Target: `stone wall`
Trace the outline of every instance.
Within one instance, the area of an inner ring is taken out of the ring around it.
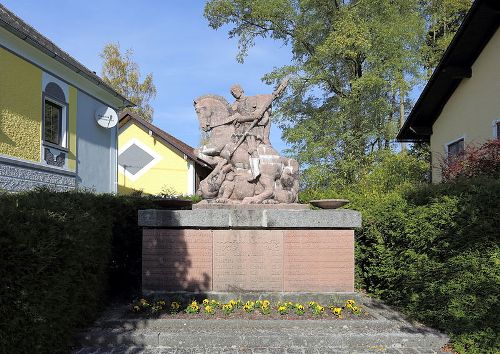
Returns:
[[[140,211],[139,224],[145,227],[143,231],[143,258],[142,285],[144,292],[176,292],[180,291],[201,292],[211,291],[216,292],[260,291],[283,292],[354,292],[354,227],[360,226],[361,221],[359,213],[348,210],[259,210],[230,208],[224,210],[160,211],[156,210]],[[274,227],[265,226],[270,222]]]

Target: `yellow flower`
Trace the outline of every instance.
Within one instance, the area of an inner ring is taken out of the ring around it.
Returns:
[[[206,308],[204,309],[206,313],[210,314],[214,313],[214,308],[212,306],[208,305],[204,307]]]
[[[340,317],[342,312],[342,308],[338,307],[332,307],[331,310],[334,315],[338,317]]]
[[[282,305],[278,307],[277,311],[281,314],[283,315],[287,313],[288,309],[287,306]]]
[[[171,303],[171,308],[174,310],[178,310],[180,306],[180,304],[179,303],[174,301],[174,302]]]
[[[260,308],[260,312],[265,315],[267,315],[271,313],[270,303],[268,302],[267,301],[264,305],[264,302]]]
[[[222,309],[225,314],[229,314],[233,312],[234,308],[234,306],[230,303],[228,303],[223,305]]]
[[[210,301],[208,299],[204,299],[203,301],[203,305],[205,306],[209,305]]]
[[[268,300],[264,300],[262,303],[263,306],[265,307],[269,307],[270,303],[270,301]]]
[[[256,304],[252,301],[247,301],[243,307],[243,309],[247,312],[252,312],[254,309],[254,305]]]
[[[297,302],[294,306],[294,310],[295,314],[299,315],[303,315],[305,312],[305,308],[302,304],[298,303]]]
[[[193,307],[198,306],[198,305],[197,301],[192,301],[191,306]]]
[[[352,313],[358,315],[361,313],[361,309],[360,308],[356,306],[352,306],[351,309]]]
[[[324,311],[324,307],[320,305],[321,304],[315,302],[315,305],[312,307],[311,308],[312,313],[315,315],[321,315]]]
[[[228,304],[232,306],[235,306],[237,302],[234,300],[230,300]]]
[[[352,300],[347,300],[346,303],[346,307],[349,308],[353,307],[355,305],[355,301],[351,299]]]

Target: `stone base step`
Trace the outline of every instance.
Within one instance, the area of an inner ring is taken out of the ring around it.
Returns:
[[[433,334],[440,335],[439,331],[403,321],[390,321],[383,319],[355,320],[237,320],[233,319],[215,320],[191,319],[168,319],[130,319],[110,320],[98,322],[90,331],[99,331],[109,329],[125,331],[140,330],[169,333],[181,330],[186,334],[207,334],[228,331],[232,333],[261,332],[273,331],[274,333],[291,334],[300,336],[309,335],[325,335],[338,334],[361,333],[402,332],[410,334]]]
[[[232,347],[246,347],[251,348],[276,346],[281,347],[291,346],[312,348],[319,347],[346,348],[365,347],[401,348],[406,347],[425,347],[430,349],[437,350],[447,343],[448,338],[442,334],[430,333],[380,332],[368,331],[358,331],[347,333],[339,333],[324,331],[315,332],[311,330],[301,334],[297,331],[287,332],[258,329],[241,332],[237,329],[215,333],[210,331],[209,322],[204,332],[196,332],[188,329],[188,323],[186,329],[180,328],[174,332],[161,332],[149,330],[98,329],[85,333],[80,339],[80,345],[85,346],[116,346],[121,345],[144,346],[187,347],[215,347],[219,346]]]
[[[408,322],[401,314],[377,300],[362,297],[359,301],[364,309],[370,314],[372,318],[358,319],[330,320],[319,319],[309,320],[294,320],[276,319],[260,320],[238,319],[143,319],[131,318],[126,306],[110,307],[94,325],[79,336],[79,347],[71,354],[93,354],[110,353],[114,354],[207,353],[335,353],[343,354],[350,353],[360,354],[365,353],[400,353],[418,354],[441,353],[441,349],[450,339],[439,331],[417,324]]]
[[[299,353],[304,354],[376,354],[449,354],[449,352],[436,351],[423,347],[412,347],[390,348],[377,346],[349,348],[315,347],[316,348],[296,347],[291,346],[285,347],[256,347],[252,348],[246,347],[227,347],[223,346],[211,347],[182,347],[184,348],[159,346],[160,347],[142,346],[128,346],[109,347],[90,347],[80,348],[70,353],[73,354],[189,354],[198,354],[202,353],[211,354],[217,354],[221,353],[230,354],[276,354],[280,353],[285,354],[295,354]]]

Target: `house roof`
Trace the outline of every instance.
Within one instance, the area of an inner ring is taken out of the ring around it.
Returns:
[[[212,169],[211,167],[197,157],[195,152],[193,148],[187,144],[169,134],[157,127],[151,123],[141,118],[135,114],[130,112],[124,112],[120,114],[119,124],[119,128],[122,128],[127,122],[132,121],[137,124],[150,131],[163,142],[175,148],[175,149],[189,157],[192,160],[203,167]]]
[[[397,136],[397,141],[429,141],[432,133],[432,127],[445,105],[460,83],[462,79],[471,77],[473,64],[498,28],[500,21],[500,0],[476,0],[473,4],[429,80]]]
[[[130,107],[135,105],[107,84],[98,76],[56,45],[54,43],[1,4],[0,5],[0,26],[39,50],[92,82],[96,85],[101,87],[122,101],[124,107]]]

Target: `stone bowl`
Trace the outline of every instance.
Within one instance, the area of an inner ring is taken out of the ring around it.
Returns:
[[[336,209],[341,207],[349,203],[349,200],[343,199],[322,199],[320,200],[313,200],[309,201],[310,204],[316,207],[323,209]]]

